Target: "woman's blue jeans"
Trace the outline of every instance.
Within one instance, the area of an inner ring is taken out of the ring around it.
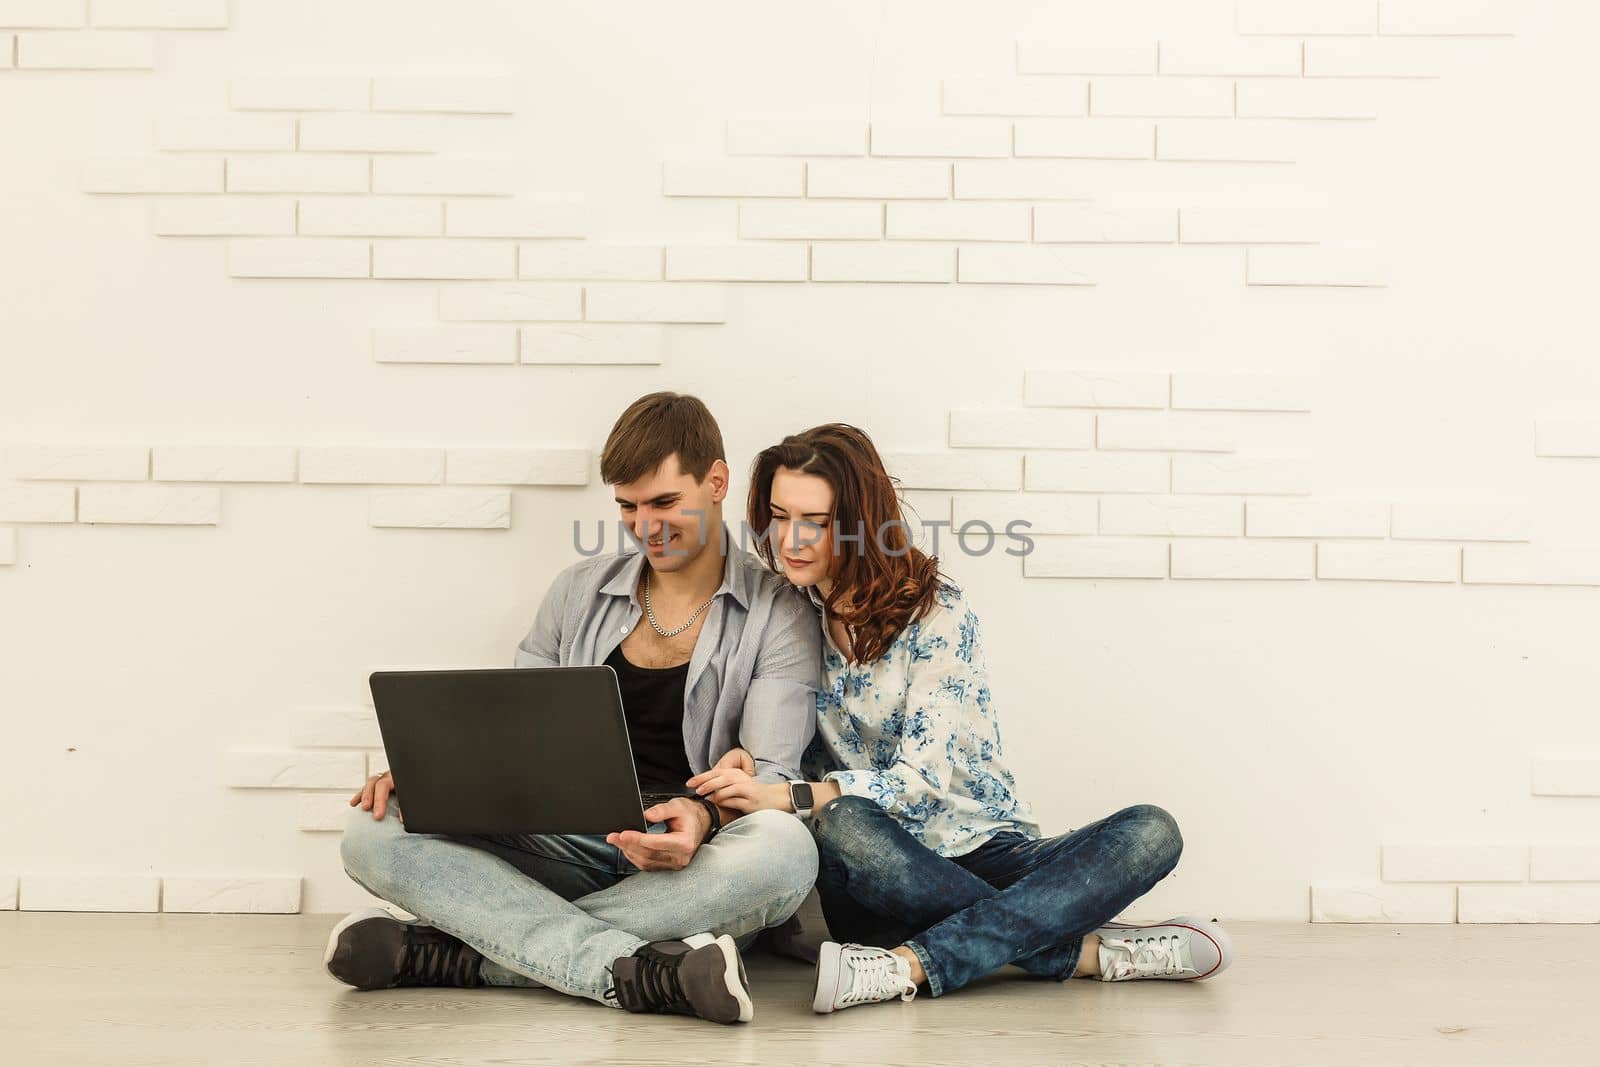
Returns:
[[[1083,936],[1106,924],[1173,870],[1182,851],[1182,838],[1173,817],[1154,805],[1133,805],[1087,826],[1056,837],[1029,840],[1018,832],[1004,831],[967,855],[945,859],[919,842],[893,816],[865,797],[843,796],[821,807],[813,827],[820,859],[817,888],[833,939],[890,948],[905,944],[920,958],[932,996],[940,996],[1011,963],[1037,975],[1058,979],[1072,978],[1078,964]]]

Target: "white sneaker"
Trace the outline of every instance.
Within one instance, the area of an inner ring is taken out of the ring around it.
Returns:
[[[910,963],[902,957],[882,948],[826,941],[821,946],[817,962],[817,975],[813,1006],[814,1012],[825,1013],[862,1004],[882,1002],[898,997],[903,1001],[911,1001],[918,987],[910,978]]]
[[[1160,979],[1197,981],[1212,978],[1230,965],[1234,955],[1230,937],[1217,920],[1206,921],[1185,914],[1158,924],[1142,925],[1111,923],[1095,931],[1100,940],[1098,952],[1100,981],[1122,981],[1140,979]]]

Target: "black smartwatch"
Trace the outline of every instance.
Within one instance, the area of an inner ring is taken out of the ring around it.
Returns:
[[[810,784],[802,781],[790,781],[788,785],[792,807],[797,817],[803,820],[810,818],[813,806],[813,792]]]

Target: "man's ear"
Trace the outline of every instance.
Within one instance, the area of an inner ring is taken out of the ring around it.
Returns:
[[[719,459],[712,462],[706,477],[710,484],[712,492],[712,499],[714,503],[721,503],[727,495],[731,481],[731,471],[725,461]]]

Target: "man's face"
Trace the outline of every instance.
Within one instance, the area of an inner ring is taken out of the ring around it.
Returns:
[[[676,453],[668,456],[656,470],[632,482],[613,486],[621,517],[644,546],[648,563],[660,573],[683,569],[720,535],[720,506],[729,485],[727,464],[716,460],[701,483],[681,470]]]

